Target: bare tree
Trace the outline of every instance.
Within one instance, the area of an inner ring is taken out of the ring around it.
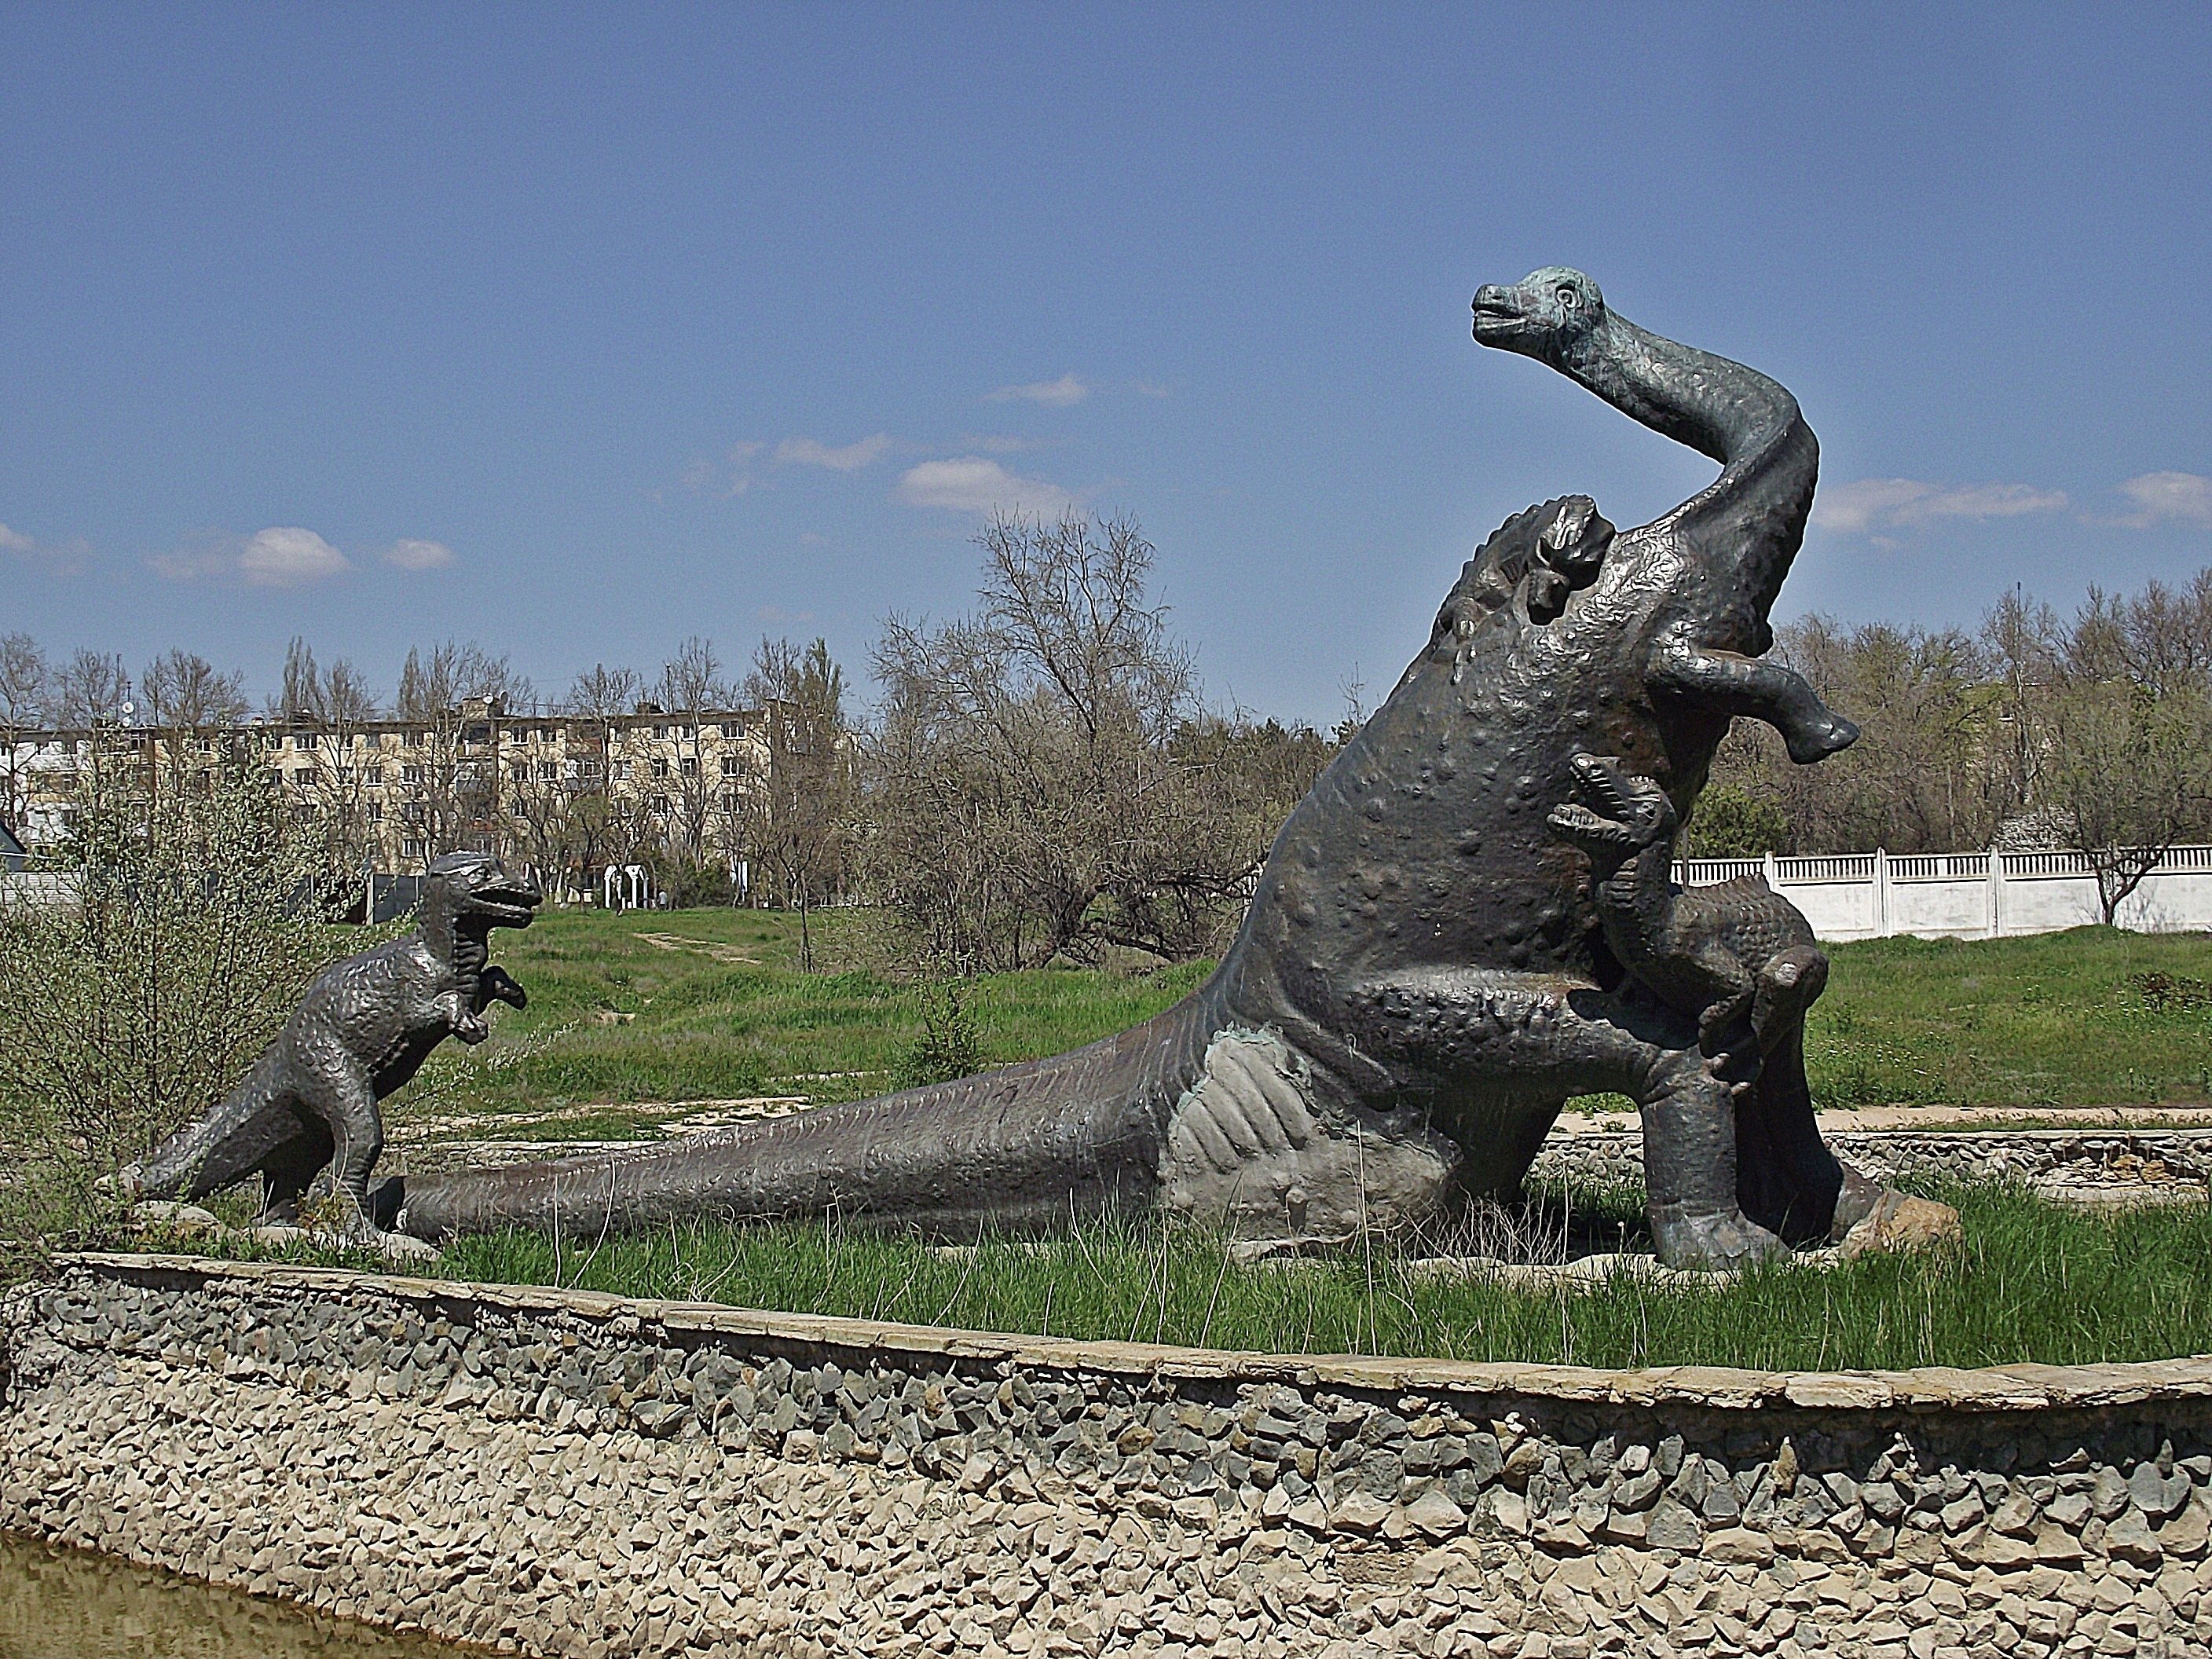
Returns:
[[[43,651],[28,634],[12,632],[0,636],[0,747],[4,747],[4,760],[0,760],[0,819],[13,828],[21,825],[30,792],[22,743],[33,733],[49,727],[54,720],[52,675]]]
[[[144,722],[166,732],[190,732],[204,729],[234,726],[245,717],[248,707],[241,672],[223,672],[199,655],[176,647],[147,665],[138,679]]]
[[[701,736],[703,716],[731,702],[732,693],[712,641],[696,635],[685,640],[663,668],[659,683],[659,702],[672,720],[677,752],[667,793],[672,850],[683,863],[696,869],[705,859],[708,839],[719,794],[717,777],[710,777]]]
[[[904,919],[925,953],[960,969],[1035,965],[1059,957],[1094,961],[1107,946],[1126,946],[1167,957],[1192,955],[1216,942],[1219,922],[1233,915],[1276,827],[1328,752],[1318,738],[1276,735],[1204,714],[1190,654],[1168,631],[1166,610],[1147,594],[1155,554],[1133,522],[1068,519],[1055,524],[1001,519],[979,539],[987,558],[978,611],[936,629],[894,617],[886,622],[873,666],[885,693],[872,747],[866,842],[874,884]]]
[[[446,851],[468,845],[495,845],[500,836],[500,781],[495,772],[498,717],[504,708],[529,702],[532,687],[504,655],[490,655],[473,641],[462,645],[448,640],[425,651],[410,649],[404,664],[396,702],[399,719],[419,729],[401,762],[408,827],[426,862]]]
[[[801,969],[812,970],[811,912],[843,887],[852,825],[853,785],[849,733],[844,710],[845,678],[821,638],[801,650],[781,640],[763,640],[744,685],[744,700],[759,709],[766,723],[766,769],[731,792],[744,846],[781,892],[784,903],[801,915]]]
[[[2130,681],[2082,678],[2054,688],[2040,701],[2039,715],[2048,758],[2041,799],[2092,866],[2099,890],[2102,921],[2112,925],[2119,905],[2138,888],[2172,847],[2204,829],[2212,803],[2212,708],[2201,691],[2181,689],[2161,697]]]
[[[579,886],[588,889],[606,866],[627,861],[635,842],[634,817],[617,799],[611,787],[620,720],[635,712],[643,691],[641,677],[631,668],[599,664],[576,677],[563,702],[568,711],[580,721],[582,731],[572,727],[569,740],[573,775],[565,780],[570,793]]]
[[[2212,832],[2196,792],[2208,742],[2202,709],[2212,702],[2212,569],[2176,589],[2154,581],[2133,596],[2093,592],[2070,622],[2016,588],[2001,597],[1976,635],[1875,624],[1846,629],[1816,616],[1781,629],[1776,651],[1861,722],[1864,740],[1814,769],[1791,766],[1766,728],[1740,720],[1715,760],[1713,784],[1690,828],[1690,846],[1706,851],[1759,818],[1762,841],[1780,823],[1789,851],[1834,852],[1885,847],[1894,852],[1949,851],[2021,838],[2077,844],[2096,866],[2107,918],[2176,839]],[[1742,820],[1731,831],[1707,810],[1719,805]]]
[[[126,718],[123,705],[131,701],[132,681],[120,655],[99,653],[87,647],[77,650],[62,667],[57,678],[56,690],[60,724],[76,728],[118,724]]]

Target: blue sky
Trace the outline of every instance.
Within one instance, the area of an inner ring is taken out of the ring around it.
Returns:
[[[1824,505],[1780,611],[1966,623],[2015,580],[2057,602],[2212,563],[2211,8],[1650,8],[5,6],[0,25],[0,629],[146,658],[182,644],[269,685],[294,633],[390,686],[410,641],[474,635],[554,689],[595,659],[651,666],[693,632],[739,659],[763,632],[823,635],[857,669],[885,611],[951,612],[974,588],[979,513],[993,502],[1128,512],[1159,547],[1161,585],[1216,696],[1287,716],[1334,719],[1351,675],[1385,686],[1415,648],[1471,544],[1528,501],[1580,489],[1624,525],[1663,512],[1711,471],[1534,364],[1470,343],[1468,295],[1549,262],[1582,265],[1635,321],[1763,367],[1796,390],[1824,442]]]

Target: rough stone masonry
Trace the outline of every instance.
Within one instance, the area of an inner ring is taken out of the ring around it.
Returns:
[[[994,1336],[711,1307],[167,1257],[82,1256],[6,1300],[0,1422],[0,1525],[398,1627],[544,1655],[2184,1655],[2212,1646],[2212,1362],[1843,1375],[1682,1369],[1634,1371],[1259,1355]]]

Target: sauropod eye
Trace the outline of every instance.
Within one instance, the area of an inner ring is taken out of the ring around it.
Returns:
[[[1576,290],[1570,287],[1562,286],[1557,292],[1557,296],[1561,305],[1566,308],[1572,309],[1579,304],[1579,296]]]

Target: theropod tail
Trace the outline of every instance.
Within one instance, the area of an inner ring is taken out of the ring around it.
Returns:
[[[329,1131],[288,1107],[280,1097],[277,1062],[266,1054],[215,1109],[185,1123],[118,1173],[118,1184],[135,1197],[193,1202],[228,1188],[259,1170],[269,1173],[274,1197],[292,1198],[331,1152]]]
[[[1149,1206],[1156,1192],[1168,1109],[1199,1073],[1215,1018],[1204,990],[1140,1026],[1071,1053],[949,1083],[702,1133],[659,1146],[495,1170],[395,1178],[372,1194],[374,1219],[426,1241],[514,1226],[590,1233],[650,1229],[678,1217],[714,1217],[747,1223],[830,1213],[947,1237],[971,1237],[986,1225],[1041,1231],[1109,1209]]]

